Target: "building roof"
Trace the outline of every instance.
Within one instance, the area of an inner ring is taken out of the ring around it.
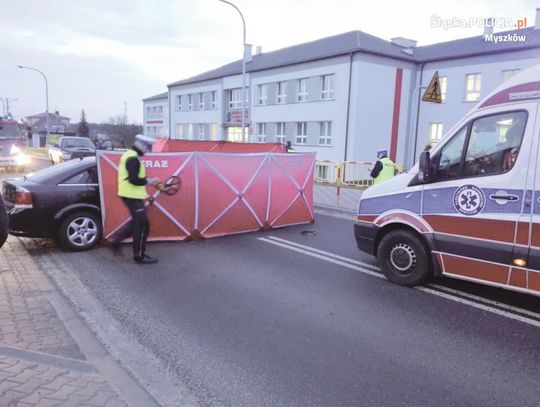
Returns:
[[[54,112],[49,112],[49,117],[53,117],[59,119],[66,119],[70,120],[70,118],[68,117],[57,114]],[[44,113],[34,114],[36,115],[27,116],[27,118],[46,118],[47,114],[46,112],[42,112]]]
[[[494,33],[494,36],[505,35],[525,35],[525,41],[509,42],[496,42],[486,41],[483,35],[418,47],[411,48],[412,53],[406,53],[404,48],[393,43],[360,31],[353,31],[285,48],[270,52],[253,55],[252,61],[246,64],[246,72],[253,72],[349,54],[355,52],[360,52],[388,57],[414,63],[424,63],[428,62],[491,54],[536,48],[540,48],[540,30],[531,27],[502,33]],[[242,73],[242,60],[238,60],[198,75],[169,84],[168,87],[193,83],[235,75]]]
[[[142,99],[143,101],[147,101],[163,99],[167,99],[168,97],[168,92],[164,92],[153,96]]]

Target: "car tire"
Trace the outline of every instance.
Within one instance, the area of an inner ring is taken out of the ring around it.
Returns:
[[[102,232],[102,228],[99,216],[90,212],[82,211],[73,213],[65,217],[60,225],[58,232],[58,240],[62,249],[70,251],[83,251],[88,250],[95,246],[101,240]]]
[[[432,274],[432,264],[427,247],[418,235],[411,231],[401,229],[392,231],[383,237],[380,243],[377,256],[380,264],[381,270],[388,280],[401,285],[408,286],[414,286],[425,282]]]

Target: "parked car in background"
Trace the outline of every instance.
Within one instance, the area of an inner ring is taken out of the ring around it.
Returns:
[[[2,247],[6,240],[8,236],[8,215],[4,205],[3,200],[0,199],[0,248]]]
[[[100,202],[96,160],[95,156],[70,161],[29,174],[23,178],[2,180],[2,198],[9,216],[9,233],[18,236],[45,238],[53,238],[65,249],[73,251],[81,251],[90,249],[100,241],[102,234]]]
[[[84,137],[65,136],[59,138],[55,144],[49,147],[48,151],[49,159],[53,165],[65,161],[72,159],[90,156],[95,156],[96,148],[93,142],[89,139]]]
[[[28,156],[23,152],[27,144],[27,140],[20,128],[17,121],[0,117],[0,167],[15,170],[19,172],[24,172],[25,168],[29,161]]]

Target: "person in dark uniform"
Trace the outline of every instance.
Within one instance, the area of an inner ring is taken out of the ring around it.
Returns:
[[[121,157],[118,170],[118,195],[129,210],[131,217],[131,221],[117,232],[111,239],[111,245],[114,252],[118,252],[121,241],[130,236],[133,236],[133,259],[136,264],[148,264],[157,263],[158,260],[145,254],[146,242],[150,226],[146,211],[145,200],[147,196],[146,189],[146,184],[157,185],[161,182],[158,178],[146,178],[146,173],[145,168],[140,159],[145,153],[151,150],[154,139],[143,135],[136,135],[133,147],[124,153]]]

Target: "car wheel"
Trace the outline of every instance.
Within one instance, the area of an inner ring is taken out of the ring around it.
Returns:
[[[421,283],[427,280],[432,274],[432,265],[428,250],[419,236],[413,232],[406,230],[394,230],[385,235],[379,244],[378,257],[383,274],[391,281],[398,284],[406,286],[413,286]]]
[[[67,216],[61,223],[58,233],[58,239],[62,248],[71,251],[83,251],[91,249],[94,246],[100,241],[102,233],[102,227],[98,216],[89,212],[77,212]]]

